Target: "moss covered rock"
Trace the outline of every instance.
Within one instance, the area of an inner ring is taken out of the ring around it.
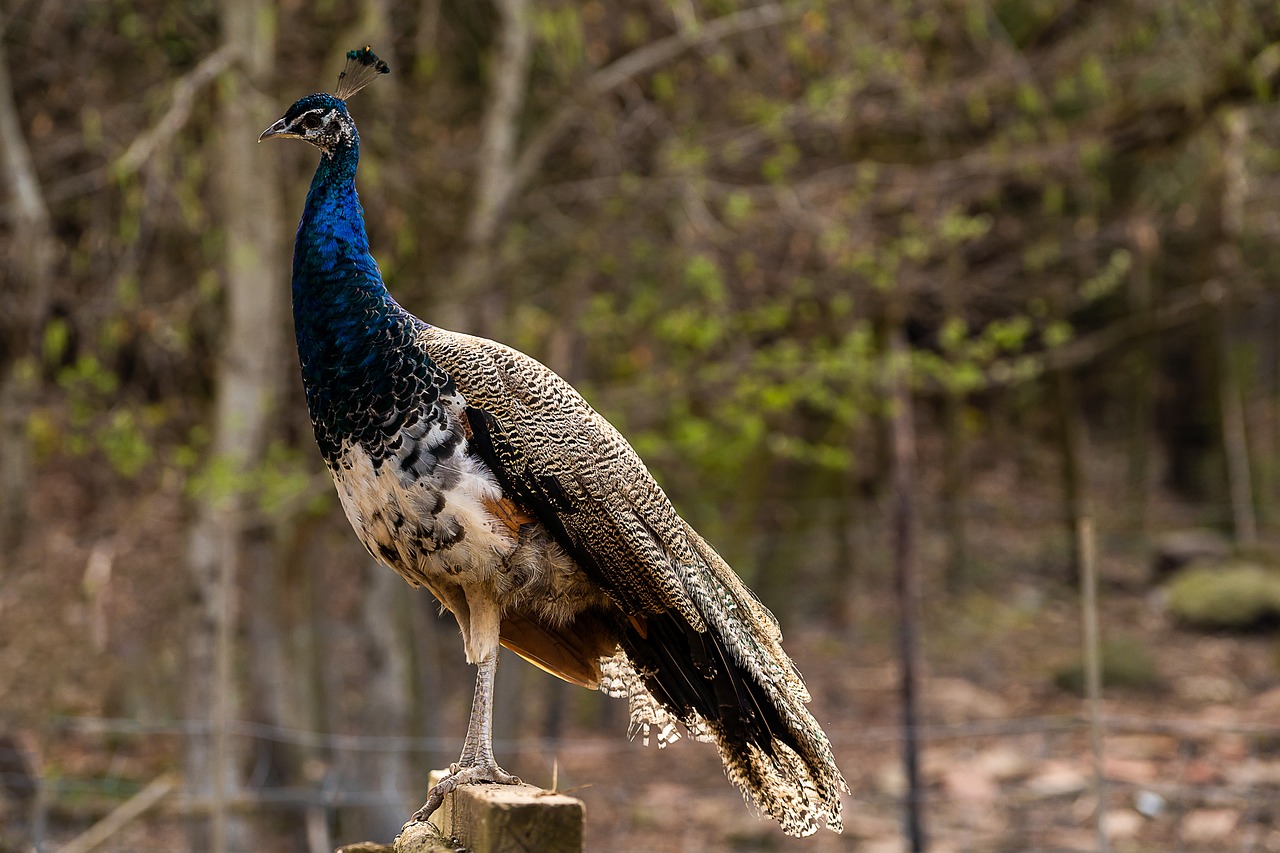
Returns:
[[[1184,625],[1209,630],[1253,630],[1280,625],[1280,570],[1258,562],[1237,559],[1225,562],[1197,562],[1178,573],[1169,584],[1169,608],[1172,615]]]
[[[1152,654],[1139,642],[1129,637],[1104,641],[1100,648],[1101,679],[1103,688],[1116,688],[1138,690],[1155,690],[1162,686]],[[1085,679],[1083,661],[1078,661],[1054,672],[1054,683],[1061,689],[1083,696]]]

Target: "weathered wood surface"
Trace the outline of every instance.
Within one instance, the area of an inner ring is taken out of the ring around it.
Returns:
[[[456,853],[460,850],[470,853],[581,853],[585,808],[579,799],[527,785],[514,786],[484,784],[464,786],[448,796],[427,823],[410,823],[405,825],[392,846],[365,842],[340,848],[336,853]],[[430,784],[438,782],[441,770],[431,774]]]

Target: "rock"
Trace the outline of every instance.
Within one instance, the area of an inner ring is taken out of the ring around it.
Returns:
[[[1175,697],[1185,702],[1200,704],[1221,704],[1235,702],[1240,698],[1244,688],[1235,680],[1224,676],[1206,675],[1193,675],[1176,679],[1172,684]]]
[[[1252,709],[1270,715],[1280,715],[1280,686],[1266,691],[1252,698],[1249,704]]]
[[[1007,745],[993,747],[978,754],[972,761],[975,767],[995,780],[1003,783],[1027,776],[1032,772],[1034,765],[1032,758],[1023,751]]]
[[[1151,761],[1113,757],[1107,757],[1103,763],[1105,778],[1131,784],[1141,784],[1151,782],[1158,778],[1160,774],[1158,766]]]
[[[1085,790],[1090,783],[1091,775],[1080,767],[1063,761],[1050,760],[1044,763],[1039,772],[1028,780],[1027,787],[1038,796],[1054,796],[1079,793]]]
[[[957,724],[974,720],[1000,719],[1010,716],[1009,706],[1002,697],[961,678],[932,678],[926,684],[924,693],[927,714],[929,719],[945,724]]]
[[[1252,630],[1280,621],[1280,571],[1262,564],[1236,559],[1227,562],[1197,562],[1180,571],[1170,582],[1168,606],[1172,616],[1183,625],[1206,630]]]
[[[952,800],[975,806],[987,806],[994,802],[999,794],[999,786],[992,777],[971,765],[958,765],[949,768],[943,772],[942,779],[944,789]]]
[[[1142,815],[1135,811],[1125,809],[1109,810],[1103,818],[1103,831],[1111,840],[1130,839],[1136,837],[1142,829],[1145,821]]]
[[[1219,809],[1197,809],[1186,814],[1181,824],[1181,834],[1184,841],[1195,843],[1206,843],[1220,840],[1226,837],[1235,829],[1241,814],[1235,809],[1221,808]]]
[[[1139,790],[1135,796],[1135,808],[1138,813],[1147,818],[1153,819],[1159,817],[1167,807],[1168,803],[1160,794],[1149,790]]]

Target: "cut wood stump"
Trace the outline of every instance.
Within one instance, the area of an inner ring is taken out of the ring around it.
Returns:
[[[463,786],[445,797],[444,802],[426,823],[406,823],[393,845],[362,843],[340,848],[337,853],[520,853],[582,853],[585,805],[576,798],[526,785],[475,784]],[[436,784],[445,771],[432,771],[430,785]]]

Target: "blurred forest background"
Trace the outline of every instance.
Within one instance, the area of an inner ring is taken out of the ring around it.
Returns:
[[[297,96],[333,87],[344,51],[368,42],[394,70],[351,104],[364,141],[359,183],[375,254],[397,300],[427,321],[512,343],[560,372],[629,437],[681,509],[778,614],[853,788],[845,836],[811,838],[805,850],[901,850],[891,517],[917,531],[928,823],[935,850],[1093,849],[1094,791],[1079,696],[1078,520],[1093,517],[1099,534],[1111,843],[1162,849],[1280,849],[1280,647],[1280,580],[1271,551],[1280,535],[1280,213],[1276,169],[1280,159],[1280,7],[1261,0],[881,0],[746,2],[735,0],[3,0],[0,22],[0,167],[3,185],[0,358],[0,850],[56,849],[140,791],[157,803],[98,850],[322,850],[364,837],[387,841],[425,792],[427,770],[455,759],[472,684],[453,622],[367,557],[348,528],[311,437],[293,351],[288,295],[291,238],[317,154],[305,146],[254,142]],[[533,783],[585,789],[590,850],[800,849],[742,807],[709,747],[684,742],[662,752],[625,741],[623,708],[514,663],[499,670],[498,758]]]

